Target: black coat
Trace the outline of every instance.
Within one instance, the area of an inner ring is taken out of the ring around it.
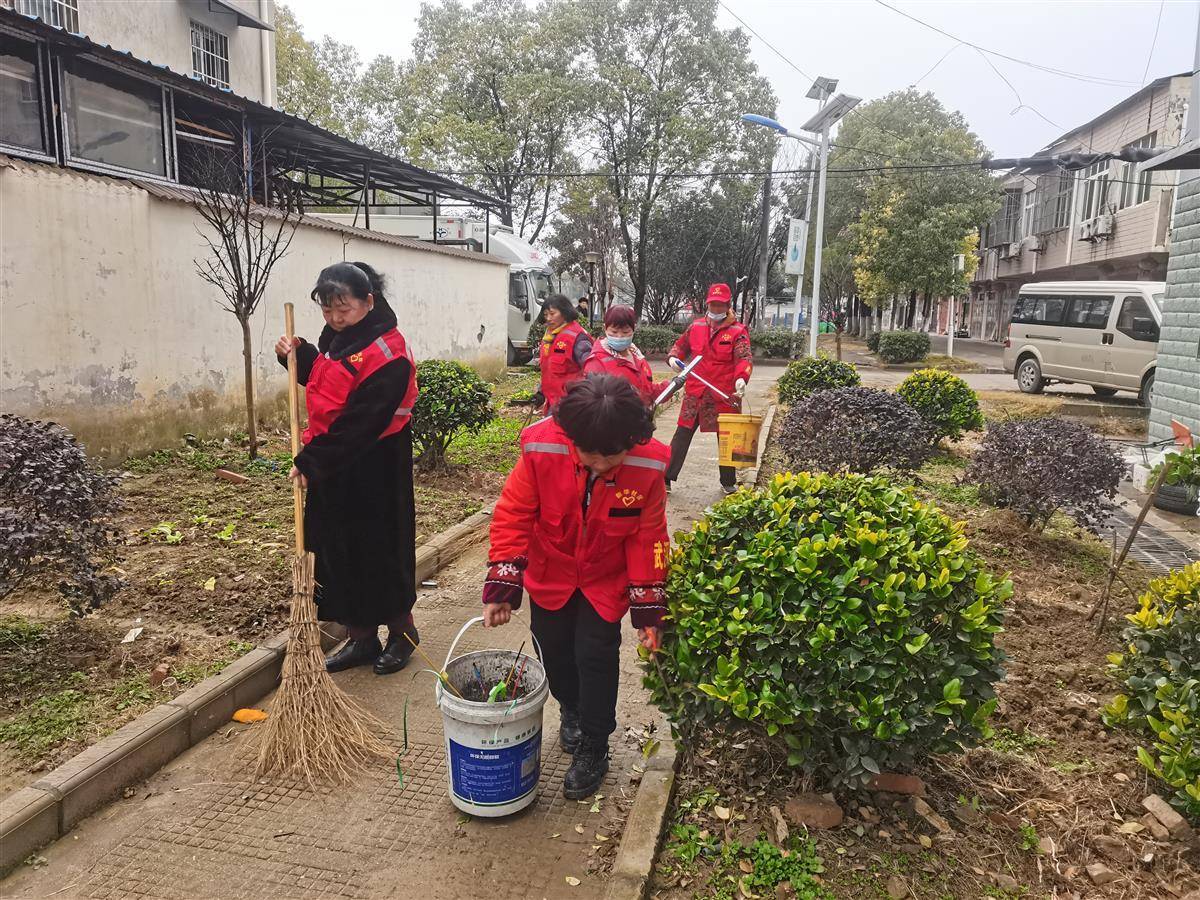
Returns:
[[[415,519],[411,425],[381,440],[414,375],[409,360],[399,356],[368,377],[351,392],[345,408],[327,432],[314,438],[296,457],[295,464],[308,480],[305,514],[305,544],[316,557],[317,600],[319,619],[351,626],[372,627],[405,619],[416,600]],[[325,327],[316,347],[303,342],[297,350],[299,382],[305,384],[319,352],[338,360],[358,352],[396,326],[396,318],[385,302],[377,300],[375,308],[359,323],[339,333]]]

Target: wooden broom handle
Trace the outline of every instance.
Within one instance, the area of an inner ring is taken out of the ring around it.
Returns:
[[[290,347],[287,357],[289,384],[288,393],[289,405],[291,453],[294,460],[300,451],[300,437],[299,388],[295,347]],[[304,529],[304,491],[299,481],[294,479],[293,486],[295,545],[297,556],[303,556],[305,552]],[[294,316],[294,304],[288,301],[285,305],[285,333],[290,345],[295,335]]]

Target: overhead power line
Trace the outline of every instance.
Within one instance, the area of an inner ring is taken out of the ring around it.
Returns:
[[[723,0],[718,0],[719,5],[753,35],[793,69],[810,81],[815,81],[813,77],[805,72],[783,53],[746,22],[740,16],[727,6]]]
[[[926,28],[957,42],[974,48],[983,53],[1048,73],[1085,82],[1114,86],[1138,86],[1137,82],[1075,72],[1046,65],[987,48],[948,32],[935,25],[881,0],[874,0],[880,5]]]

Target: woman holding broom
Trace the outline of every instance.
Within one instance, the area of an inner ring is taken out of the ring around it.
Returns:
[[[349,629],[349,641],[325,660],[329,673],[371,663],[379,676],[397,672],[406,664],[419,638],[411,613],[415,598],[415,513],[410,416],[417,393],[415,363],[384,295],[382,277],[367,264],[342,262],[322,269],[310,298],[320,306],[326,324],[315,347],[301,338],[280,338],[274,349],[285,366],[288,351],[295,346],[299,384],[304,385],[309,424],[289,475],[307,488],[304,521],[305,546],[316,556],[316,600],[320,620],[339,622]],[[380,645],[378,627],[388,625],[388,643]]]
[[[551,416],[521,433],[521,454],[495,507],[490,535],[489,569],[483,591],[485,625],[492,627],[508,622],[527,589],[531,598],[530,620],[553,695],[561,706],[560,743],[575,756],[564,780],[564,796],[577,801],[596,792],[608,770],[608,739],[615,729],[622,619],[628,610],[642,645],[654,653],[659,645],[659,626],[665,610],[664,578],[670,547],[666,524],[664,474],[670,452],[654,438],[650,410],[629,382],[613,375],[591,375],[571,385]]]

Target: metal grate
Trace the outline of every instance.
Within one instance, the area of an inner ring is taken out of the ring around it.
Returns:
[[[78,16],[78,0],[17,0],[16,5],[17,11],[26,15],[39,18],[49,24],[66,30],[73,33],[79,33]]]
[[[191,32],[193,67],[194,76],[216,87],[229,89],[229,61],[228,40],[226,36],[203,24],[191,21]]]
[[[1153,526],[1143,523],[1128,556],[1137,560],[1155,572],[1162,573],[1183,567],[1193,562],[1200,561],[1200,551],[1181,542]],[[1123,509],[1116,509],[1107,523],[1095,529],[1098,536],[1110,542],[1115,533],[1118,547],[1122,546],[1136,518]]]

